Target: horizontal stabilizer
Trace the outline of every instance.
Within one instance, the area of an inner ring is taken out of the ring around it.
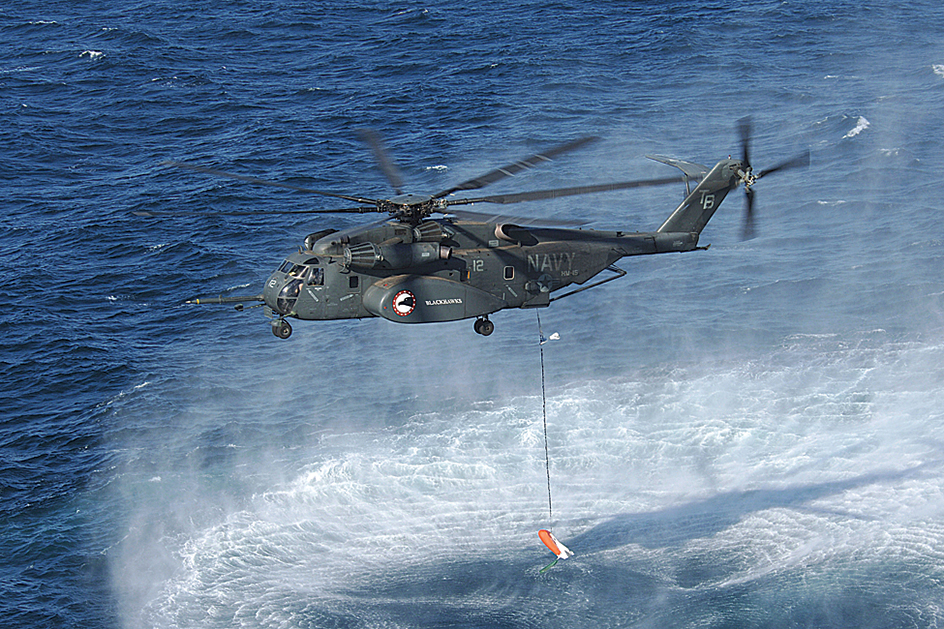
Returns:
[[[647,158],[678,168],[689,178],[699,180],[703,178],[707,175],[709,168],[703,165],[665,156],[657,155],[646,155]]]

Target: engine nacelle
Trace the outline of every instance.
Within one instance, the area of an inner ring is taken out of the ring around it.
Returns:
[[[350,267],[369,269],[375,268],[396,269],[402,269],[426,264],[439,260],[445,260],[451,257],[452,249],[436,243],[426,242],[387,244],[378,245],[368,242],[346,247],[343,251],[346,265]]]
[[[433,221],[426,221],[421,223],[413,229],[414,237],[414,241],[421,242],[441,242],[445,239],[450,236],[440,223]]]
[[[538,243],[537,239],[528,228],[515,225],[513,224],[505,223],[496,225],[495,233],[496,237],[503,240],[525,246],[532,246]]]
[[[337,229],[325,229],[306,236],[303,242],[304,250],[309,251],[313,249],[314,244],[324,237],[338,231]]]

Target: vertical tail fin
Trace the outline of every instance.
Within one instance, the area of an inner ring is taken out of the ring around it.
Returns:
[[[719,162],[704,178],[659,228],[657,232],[675,232],[700,234],[725,197],[741,181],[737,171],[743,167],[739,160],[727,159]]]

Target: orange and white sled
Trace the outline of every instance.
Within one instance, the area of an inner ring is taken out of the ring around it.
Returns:
[[[557,539],[550,531],[542,529],[537,533],[542,542],[556,555],[558,559],[565,559],[575,554]]]

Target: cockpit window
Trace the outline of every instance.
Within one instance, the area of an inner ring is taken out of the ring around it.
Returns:
[[[284,314],[290,314],[294,308],[302,286],[302,280],[292,280],[285,285],[280,292],[277,298],[276,308],[279,313]]]
[[[308,272],[308,267],[304,265],[296,264],[289,270],[289,275],[296,278],[303,279],[305,278]]]
[[[299,264],[286,259],[279,268],[279,272],[287,274],[293,278],[305,281],[310,286],[322,286],[324,283],[324,268],[320,267],[312,267],[310,264],[317,264],[317,258],[311,258],[305,262],[309,264]]]

